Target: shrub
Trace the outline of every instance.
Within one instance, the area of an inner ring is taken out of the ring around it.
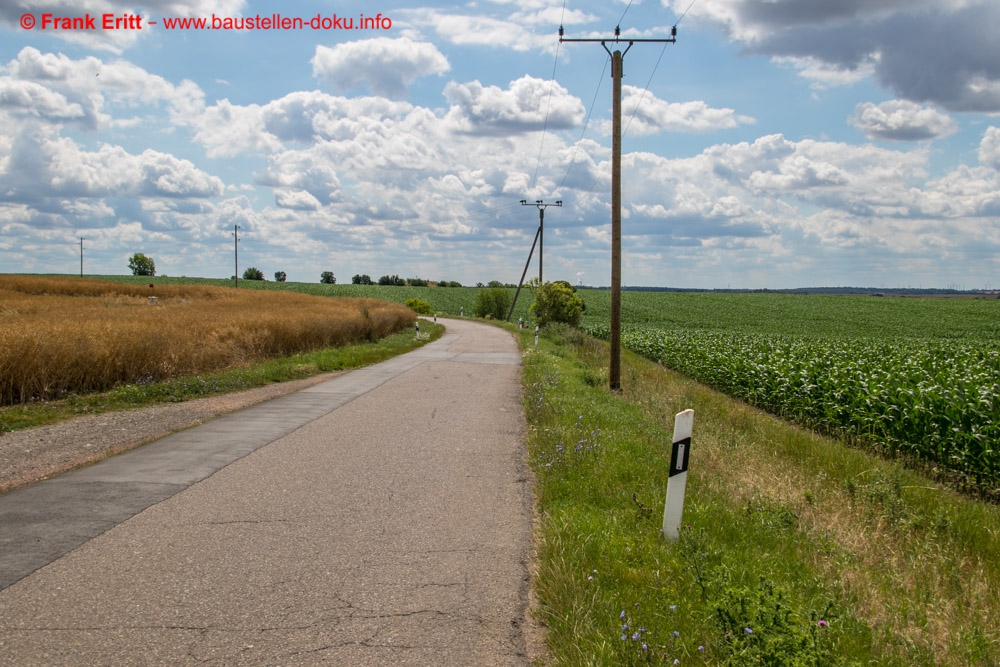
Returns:
[[[552,322],[559,322],[575,326],[579,324],[584,306],[582,298],[575,293],[575,289],[565,281],[546,282],[535,290],[535,301],[529,308],[530,312],[534,313],[540,326],[544,326]]]
[[[261,281],[265,280],[263,272],[259,269],[255,267],[248,267],[242,276],[244,280],[252,280]]]
[[[424,287],[428,286],[428,282],[426,279],[416,278],[411,278],[406,281],[409,286]]]
[[[506,319],[511,303],[511,296],[504,288],[491,288],[481,291],[477,296],[474,313],[476,317],[484,318],[488,316],[498,320],[502,320]]]
[[[325,271],[321,273],[321,277],[320,282],[323,284],[336,284],[336,279],[332,271]]]
[[[155,263],[153,259],[141,253],[136,253],[129,259],[128,266],[134,276],[155,276]]]
[[[425,300],[417,298],[412,298],[405,301],[405,305],[418,314],[427,315],[434,314],[430,304]]]
[[[276,282],[285,282],[287,277],[286,273],[283,271],[278,271],[274,273],[274,278]]]

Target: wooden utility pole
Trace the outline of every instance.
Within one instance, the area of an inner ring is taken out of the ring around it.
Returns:
[[[543,234],[544,209],[549,206],[554,206],[561,207],[563,203],[560,199],[554,203],[546,203],[541,200],[537,200],[533,204],[521,199],[519,203],[523,206],[533,205],[537,207],[539,211],[539,226],[528,258],[507,317],[508,323],[511,318],[531,260],[536,244],[539,246],[539,284],[542,284],[543,270],[542,238]]]
[[[234,267],[235,271],[234,276],[234,288],[238,288],[238,241],[239,243],[238,231],[242,228],[238,225],[234,225],[234,230],[233,234],[234,238]]]
[[[80,276],[83,277],[84,275],[84,245],[85,237],[80,237],[79,242],[80,240]]]
[[[534,205],[538,208],[539,212],[538,245],[539,249],[539,284],[543,284],[543,247],[544,225],[544,210],[549,206],[553,206],[562,207],[563,203],[560,199],[553,203],[546,203],[542,200],[536,200],[533,205],[525,200],[520,201],[522,206]]]
[[[599,42],[612,58],[613,99],[612,175],[611,210],[612,237],[611,244],[611,300],[609,388],[614,391],[620,390],[621,292],[621,81],[623,74],[623,60],[625,55],[634,44],[639,42],[658,43],[676,43],[676,25],[671,29],[671,38],[657,39],[634,39],[622,40],[620,36],[620,27],[615,27],[615,37],[610,39],[592,38],[565,39],[562,26],[559,27],[560,42]],[[616,49],[613,53],[607,46],[607,42],[618,43],[622,41],[629,41],[624,52]]]
[[[612,55],[613,102],[612,172],[611,193],[612,236],[611,241],[611,291],[609,388],[614,391],[620,389],[621,294],[621,84],[624,54],[617,49]]]

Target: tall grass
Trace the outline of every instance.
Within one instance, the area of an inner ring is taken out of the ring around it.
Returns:
[[[80,279],[0,275],[0,404],[6,405],[59,398],[67,394],[108,390],[119,384],[150,383],[169,378],[226,368],[315,349],[376,340],[413,324],[416,315],[404,306],[363,298],[326,298],[300,294],[242,290],[196,285],[129,285]],[[147,298],[155,293],[158,302],[152,306]]]
[[[623,392],[607,392],[608,346],[571,329],[544,330],[535,349],[531,331],[520,334],[524,358],[522,381],[529,461],[536,475],[538,558],[535,579],[539,600],[538,617],[547,625],[551,665],[780,665],[784,666],[877,665],[1000,665],[1000,512],[998,508],[951,492],[903,466],[794,427],[630,353],[622,354]],[[693,407],[695,419],[681,540],[669,543],[660,534],[674,414]]]

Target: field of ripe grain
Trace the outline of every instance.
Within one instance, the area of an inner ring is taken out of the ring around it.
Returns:
[[[128,285],[85,279],[0,275],[0,405],[55,399],[71,393],[102,391],[121,384],[150,383],[167,378],[199,373],[315,349],[376,340],[414,324],[415,314],[405,306],[364,298],[328,298],[295,293],[242,290],[198,285]],[[147,298],[155,292],[156,305]]]

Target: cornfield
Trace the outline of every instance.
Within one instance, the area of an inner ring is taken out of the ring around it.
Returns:
[[[328,298],[295,293],[254,291],[195,285],[127,285],[94,280],[21,276],[0,276],[0,405],[55,399],[70,393],[104,391],[122,384],[145,383],[236,366],[256,360],[285,356],[314,349],[376,340],[414,324],[415,314],[405,306],[364,298]]]
[[[734,332],[637,328],[622,332],[623,346],[756,406],[827,433],[864,442],[923,461],[957,478],[960,486],[995,495],[1000,486],[1000,349],[990,343],[967,340],[888,338],[830,338]],[[607,338],[607,327],[590,327],[593,334]]]

